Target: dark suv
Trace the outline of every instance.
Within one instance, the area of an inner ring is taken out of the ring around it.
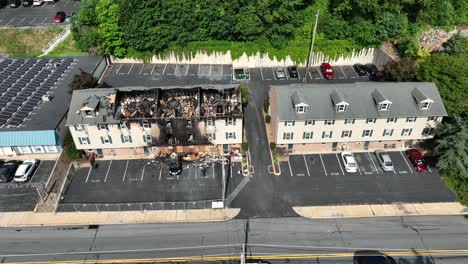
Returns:
[[[13,179],[15,172],[17,168],[17,163],[13,161],[9,161],[5,163],[0,167],[0,182],[9,182]]]
[[[289,66],[288,69],[288,71],[290,78],[298,78],[298,71],[296,66]]]

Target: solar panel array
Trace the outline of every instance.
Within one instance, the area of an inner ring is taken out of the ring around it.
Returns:
[[[43,95],[49,94],[54,85],[70,66],[74,59],[70,58],[60,58],[48,59],[43,58],[39,59],[6,59],[0,62],[0,127],[15,127],[20,126],[33,110],[41,101]]]

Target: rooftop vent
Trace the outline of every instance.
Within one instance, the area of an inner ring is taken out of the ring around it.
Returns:
[[[43,95],[42,97],[42,101],[45,102],[50,102],[52,99],[52,97],[47,95]]]

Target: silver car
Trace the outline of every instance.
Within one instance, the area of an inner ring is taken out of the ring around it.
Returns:
[[[286,78],[286,74],[284,68],[280,67],[276,67],[278,68],[275,68],[275,74],[277,79],[282,79]]]
[[[377,157],[377,159],[380,165],[384,171],[394,171],[394,168],[393,163],[390,157],[385,151],[381,150],[376,150],[375,153]]]

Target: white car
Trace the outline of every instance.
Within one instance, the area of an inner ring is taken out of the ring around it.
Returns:
[[[33,3],[33,7],[36,6],[40,6],[44,4],[44,0],[34,0]]]
[[[390,157],[385,151],[381,150],[376,150],[375,153],[377,157],[379,163],[384,171],[394,171],[394,167],[392,161]]]
[[[357,172],[357,164],[355,159],[351,152],[343,152],[341,153],[342,161],[343,163],[347,172],[353,173]]]
[[[39,161],[35,159],[30,159],[32,160],[25,160],[17,169],[14,176],[14,181],[17,182],[25,182],[29,180],[32,176],[39,163]]]

